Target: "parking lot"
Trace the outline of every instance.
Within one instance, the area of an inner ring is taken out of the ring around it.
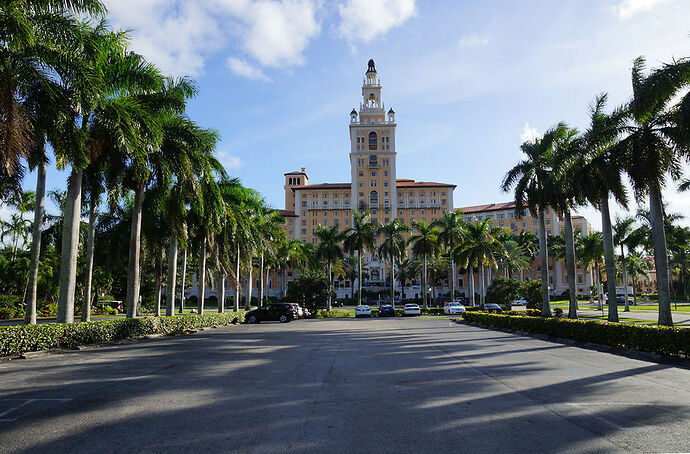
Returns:
[[[169,337],[0,363],[0,452],[186,452],[195,451],[251,453],[278,452],[294,453],[511,452],[690,452],[690,370],[670,365],[654,363],[466,325],[459,325],[447,319],[414,318],[301,320],[286,324],[267,323],[206,330],[193,336]]]

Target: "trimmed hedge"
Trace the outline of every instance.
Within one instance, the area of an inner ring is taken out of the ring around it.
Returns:
[[[244,318],[244,312],[231,312],[222,314],[214,313],[199,315],[190,314],[167,317],[150,317],[116,320],[106,320],[90,322],[67,324],[50,323],[46,324],[0,327],[0,356],[18,355],[24,352],[36,351],[57,348],[72,348],[76,346],[98,343],[102,343],[154,334],[167,334],[188,329],[196,329],[206,327],[231,324],[236,317],[240,323]]]
[[[651,353],[680,357],[690,357],[690,329],[676,328],[661,326],[637,325],[599,321],[521,316],[481,313],[465,313],[464,319],[470,322],[500,328],[524,331],[558,337]]]

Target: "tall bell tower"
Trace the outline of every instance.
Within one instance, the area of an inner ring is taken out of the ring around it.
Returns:
[[[382,97],[382,85],[375,66],[375,61],[370,59],[362,84],[362,98],[358,112],[354,109],[350,112],[351,168],[351,199],[352,207],[359,210],[367,209],[371,211],[372,217],[380,223],[388,222],[397,216],[396,175],[395,113],[392,108],[386,113]]]

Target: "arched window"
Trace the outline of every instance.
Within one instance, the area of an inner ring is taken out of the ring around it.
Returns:
[[[369,199],[370,207],[376,207],[378,204],[378,195],[377,191],[371,191],[370,194]]]
[[[369,150],[377,150],[378,140],[377,133],[373,131],[371,132],[370,132],[368,136]]]

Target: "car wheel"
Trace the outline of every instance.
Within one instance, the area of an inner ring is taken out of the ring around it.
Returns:
[[[287,316],[285,315],[281,315],[279,319],[279,320],[281,323],[285,323],[289,322],[289,320]]]
[[[248,318],[248,322],[252,324],[258,324],[259,322],[259,321],[256,316],[252,315]]]

